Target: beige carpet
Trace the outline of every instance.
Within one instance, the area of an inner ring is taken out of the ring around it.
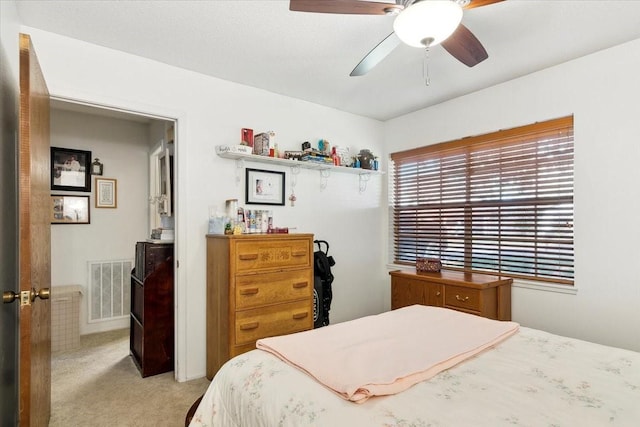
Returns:
[[[52,356],[52,406],[50,426],[57,427],[90,426],[96,427],[145,426],[183,426],[186,414],[193,402],[204,393],[209,383],[206,378],[182,383],[175,382],[173,372],[142,378],[129,356],[129,329],[89,335],[81,337],[81,347],[76,350],[57,353]]]

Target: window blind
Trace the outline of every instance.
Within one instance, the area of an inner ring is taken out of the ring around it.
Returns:
[[[413,264],[417,258],[428,257],[439,258],[446,267],[472,271],[497,272],[512,276],[568,284],[573,284],[574,273],[573,224],[573,189],[574,179],[573,115],[548,121],[391,154],[393,181],[391,186],[394,263]]]

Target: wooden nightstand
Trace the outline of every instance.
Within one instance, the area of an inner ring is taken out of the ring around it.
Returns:
[[[448,308],[497,320],[511,320],[511,287],[513,279],[509,278],[475,273],[467,273],[451,270],[443,270],[438,273],[419,273],[407,271],[390,271],[391,279],[391,308],[395,309],[414,304],[430,305]]]

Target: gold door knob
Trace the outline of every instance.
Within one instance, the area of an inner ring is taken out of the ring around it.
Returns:
[[[21,305],[28,305],[32,302],[38,297],[41,299],[50,299],[50,288],[43,288],[36,292],[34,288],[29,291],[22,291],[19,293],[12,291],[7,291],[3,292],[3,303],[10,303],[16,300],[20,299]]]
[[[3,303],[10,303],[17,299],[19,299],[20,294],[18,294],[12,291],[6,291],[4,292],[3,293]]]
[[[50,289],[48,288],[43,288],[36,292],[33,288],[31,291],[31,301],[34,301],[37,296],[41,299],[49,299],[50,297]]]

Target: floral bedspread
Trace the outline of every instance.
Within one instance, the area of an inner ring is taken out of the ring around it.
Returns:
[[[232,359],[216,374],[190,425],[194,427],[326,426],[399,427],[454,426],[640,426],[640,353],[605,346],[550,334],[542,331],[521,327],[518,333],[497,346],[397,395],[373,398],[361,404],[346,401],[324,387],[303,372],[291,367],[267,352],[255,350]]]

